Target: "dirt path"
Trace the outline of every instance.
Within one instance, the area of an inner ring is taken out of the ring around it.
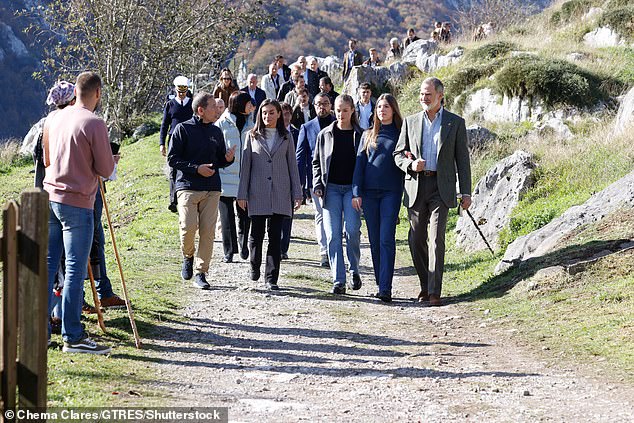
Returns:
[[[261,282],[251,282],[248,277],[249,265],[239,259],[233,264],[220,264],[221,245],[216,241],[212,269],[208,278],[214,289],[205,293],[192,289],[191,305],[183,311],[189,321],[185,324],[167,324],[155,340],[146,340],[157,360],[156,368],[162,387],[172,393],[174,405],[229,407],[230,421],[260,422],[337,421],[389,422],[416,421],[532,422],[537,421],[594,422],[634,422],[634,391],[630,386],[608,385],[581,376],[514,345],[510,333],[495,331],[486,327],[464,305],[454,304],[432,309],[413,303],[417,284],[412,276],[397,276],[394,283],[396,300],[390,305],[376,302],[369,296],[376,291],[370,267],[363,268],[364,286],[359,292],[338,299],[327,293],[330,286],[328,270],[317,267],[310,209],[304,207],[295,222],[289,260],[282,263],[281,291],[268,293]],[[367,243],[363,245],[362,264],[371,265]]]

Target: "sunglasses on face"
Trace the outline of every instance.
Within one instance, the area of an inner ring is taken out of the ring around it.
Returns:
[[[230,80],[233,78],[229,77],[223,77],[220,79],[225,80]]]

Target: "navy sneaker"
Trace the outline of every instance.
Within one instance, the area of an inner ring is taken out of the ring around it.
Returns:
[[[185,257],[183,259],[181,274],[183,280],[189,280],[192,278],[193,274],[193,264],[194,258],[192,257],[189,258]]]
[[[208,290],[212,287],[207,283],[206,278],[204,273],[197,273],[195,277],[193,282],[193,286],[200,289],[204,290]]]

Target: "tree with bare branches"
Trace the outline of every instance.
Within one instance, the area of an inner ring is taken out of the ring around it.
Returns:
[[[163,100],[165,83],[178,74],[194,76],[201,73],[215,73],[246,37],[258,34],[273,19],[267,9],[271,2],[240,0],[53,0],[47,5],[31,10],[30,14],[35,20],[30,29],[39,40],[48,46],[41,77],[69,78],[89,68],[99,73],[104,83],[103,114],[108,123],[122,133],[128,132],[140,117],[152,110]]]
[[[497,29],[525,22],[527,17],[539,10],[539,2],[529,2],[521,0],[450,0],[449,4],[454,10],[452,18],[460,32],[463,34],[471,34],[482,24],[493,23]]]

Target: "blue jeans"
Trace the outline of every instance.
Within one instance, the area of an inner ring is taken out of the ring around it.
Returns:
[[[396,245],[395,240],[396,225],[401,203],[402,192],[379,190],[366,190],[362,199],[362,205],[367,226],[375,278],[378,285],[380,294],[391,294],[394,270]]]
[[[71,343],[77,342],[85,335],[80,321],[83,298],[83,288],[93,236],[94,224],[94,217],[92,209],[81,208],[54,202],[49,202],[50,211],[49,222],[49,238],[47,262],[48,271],[49,315],[52,310],[53,283],[59,266],[62,253],[66,255],[65,263],[66,269],[64,286],[62,294],[62,334],[64,341]]]
[[[100,188],[98,188],[94,205],[94,237],[92,245],[93,251],[91,254],[95,256],[95,261],[92,260],[96,289],[100,299],[108,298],[114,296],[110,280],[107,275],[105,256],[105,236],[101,218],[102,218],[103,204]]]
[[[343,255],[342,232],[342,219],[346,240],[346,250],[351,273],[359,274],[360,246],[360,228],[361,224],[360,213],[352,208],[352,185],[340,185],[328,183],[323,204],[323,223],[326,235],[329,260],[334,283],[346,283],[346,270]]]

